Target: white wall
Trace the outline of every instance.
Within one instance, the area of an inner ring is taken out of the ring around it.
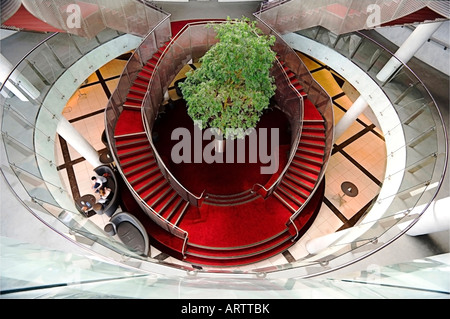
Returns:
[[[415,55],[415,57],[446,74],[450,76],[450,21],[446,21],[441,26],[433,35],[433,38],[447,45],[447,49],[444,51],[444,46],[433,41],[430,41],[424,44]],[[399,47],[406,39],[412,33],[413,29],[405,26],[396,26],[394,27],[387,27],[377,28],[376,31]]]

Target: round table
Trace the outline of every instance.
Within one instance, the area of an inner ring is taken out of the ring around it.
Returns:
[[[88,211],[92,210],[92,209],[96,202],[96,198],[94,195],[90,194],[88,194],[81,196],[77,201],[76,199],[76,203],[80,211],[86,215],[87,215]],[[88,207],[89,209],[85,211],[82,210],[82,207]]]
[[[341,184],[341,189],[344,193],[346,195],[350,197],[354,197],[358,195],[358,189],[355,184],[352,183],[348,181],[346,181]]]
[[[99,158],[100,162],[104,164],[108,164],[113,162],[113,158],[110,153],[111,152],[106,151],[101,153]]]
[[[338,194],[332,198],[339,201],[339,206],[342,206],[347,201],[343,198],[346,196],[353,197],[357,196],[359,191],[355,184],[352,183],[348,181],[346,181],[341,184],[341,189],[343,193],[342,195]]]

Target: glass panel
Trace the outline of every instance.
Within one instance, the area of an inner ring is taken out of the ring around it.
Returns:
[[[96,35],[97,38],[100,43],[105,43],[119,36],[119,32],[115,30],[107,28],[107,29],[104,30]]]
[[[34,147],[33,134],[34,136],[34,126],[22,114],[17,112],[11,108],[6,107],[4,110],[2,128],[2,132],[6,133],[9,137],[17,141],[29,149],[33,149]]]
[[[49,203],[53,205],[59,205],[54,199],[52,195],[48,190],[47,183],[37,176],[29,173],[17,167],[14,167],[15,175],[19,178],[21,183],[27,191],[30,197]]]
[[[84,55],[94,49],[99,44],[97,40],[98,39],[92,38],[94,39],[90,39],[83,37],[72,35],[71,34],[72,39],[74,42],[79,51]]]
[[[40,172],[36,162],[35,155],[33,150],[20,143],[20,142],[9,137],[5,137],[4,142],[8,158],[9,163],[14,166],[35,176],[40,176]]]
[[[336,44],[335,49],[337,51],[348,58],[352,57],[355,52],[362,41],[362,38],[357,35],[353,34],[349,34],[351,35],[341,35],[338,40]]]
[[[33,63],[33,61],[25,58],[23,62],[16,68],[17,78],[12,77],[15,83],[20,82],[24,84],[18,86],[20,91],[27,94],[26,96],[40,102],[42,102],[46,95],[46,94],[51,87],[51,83],[41,72]]]
[[[148,61],[157,50],[158,48],[156,44],[156,41],[154,33],[151,33],[150,35],[146,37],[142,44],[141,44],[137,50],[141,59],[144,64]]]
[[[366,39],[363,39],[361,45],[359,45],[353,57],[353,62],[357,64],[361,68],[366,72],[370,66],[374,63],[381,51],[379,47],[374,43]]]
[[[38,74],[42,77],[49,83],[54,83],[60,76],[65,70],[64,66],[59,59],[50,48],[49,46],[45,45],[41,45],[38,50],[36,50],[27,57],[27,61],[33,65]]]
[[[54,37],[48,41],[47,40],[48,45],[54,53],[63,64],[67,68],[77,61],[82,55],[78,48],[75,44],[72,38],[69,34],[60,33],[59,35]]]

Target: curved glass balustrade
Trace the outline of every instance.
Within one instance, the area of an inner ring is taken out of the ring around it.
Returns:
[[[401,124],[390,133],[404,134],[406,143],[398,151],[407,153],[406,169],[397,172],[402,182],[397,192],[387,197],[379,197],[377,201],[391,203],[382,216],[372,220],[366,218],[356,226],[347,230],[345,234],[359,234],[350,238],[338,233],[335,241],[318,255],[308,256],[293,263],[262,269],[255,269],[245,272],[230,269],[196,270],[188,266],[168,264],[140,256],[136,256],[119,242],[106,235],[101,229],[69,207],[65,207],[54,196],[59,192],[62,197],[71,198],[65,189],[44,179],[36,160],[41,154],[36,153],[36,142],[54,143],[54,137],[36,128],[36,118],[46,93],[58,77],[64,72],[80,57],[101,44],[95,40],[74,39],[69,34],[59,34],[50,37],[26,56],[16,68],[41,94],[35,98],[30,97],[31,92],[22,87],[23,83],[13,82],[24,95],[29,97],[29,101],[23,101],[12,95],[2,99],[2,162],[2,172],[11,188],[29,211],[54,230],[75,242],[81,237],[92,242],[89,251],[105,257],[105,247],[111,259],[126,265],[139,268],[148,273],[165,273],[178,276],[219,277],[237,278],[248,277],[309,277],[350,264],[380,249],[403,234],[393,226],[408,221],[413,225],[423,212],[414,210],[420,205],[431,203],[439,189],[447,164],[447,149],[448,137],[440,114],[432,98],[422,83],[408,67],[403,67],[385,83],[379,83],[397,111]],[[373,77],[393,54],[361,34],[339,36],[330,45],[358,65]],[[138,49],[139,55],[128,62],[126,72],[121,77],[118,88],[109,101],[119,107],[126,94],[135,73],[157,47],[157,43],[164,40],[170,33],[168,24],[162,22],[147,38],[156,40],[153,48],[143,46]],[[110,107],[106,113],[106,123],[116,117],[115,108]],[[324,31],[308,30],[310,32],[324,35]],[[55,51],[63,53],[55,59]],[[114,37],[120,34],[109,30]],[[55,40],[62,37],[66,40],[62,42]],[[55,114],[55,123],[61,114]],[[49,167],[55,164],[48,160]],[[377,246],[369,245],[378,242]]]
[[[396,265],[378,267],[334,278],[319,278],[301,279],[284,278],[268,280],[262,280],[258,278],[243,278],[235,280],[212,278],[197,281],[190,278],[161,276],[150,274],[118,264],[99,259],[94,256],[43,250],[38,246],[23,243],[7,238],[0,238],[0,248],[2,252],[2,285],[0,293],[2,299],[26,298],[55,299],[97,298],[168,299],[179,298],[183,305],[197,298],[210,299],[212,295],[216,299],[256,299],[291,299],[295,298],[306,299],[329,298],[351,299],[356,298],[381,299],[413,298],[446,299],[449,294],[449,280],[447,275],[449,270],[448,254],[440,255]],[[165,311],[166,315],[179,313],[181,307],[173,306]],[[278,313],[280,309],[271,304],[268,309],[272,314]]]

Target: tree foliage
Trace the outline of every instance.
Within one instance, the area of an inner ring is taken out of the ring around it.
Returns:
[[[256,126],[264,110],[268,107],[275,90],[274,80],[269,73],[275,59],[276,54],[271,48],[275,41],[275,37],[263,35],[261,30],[256,27],[256,22],[244,17],[232,21],[229,17],[225,23],[211,25],[216,32],[219,42],[212,46],[200,60],[201,66],[194,71],[188,72],[186,80],[180,86],[188,107],[188,113],[193,120],[201,123],[202,129],[209,127],[219,130],[229,137],[233,138],[228,129],[234,130],[234,134],[240,132],[237,137],[243,137],[245,131]]]

